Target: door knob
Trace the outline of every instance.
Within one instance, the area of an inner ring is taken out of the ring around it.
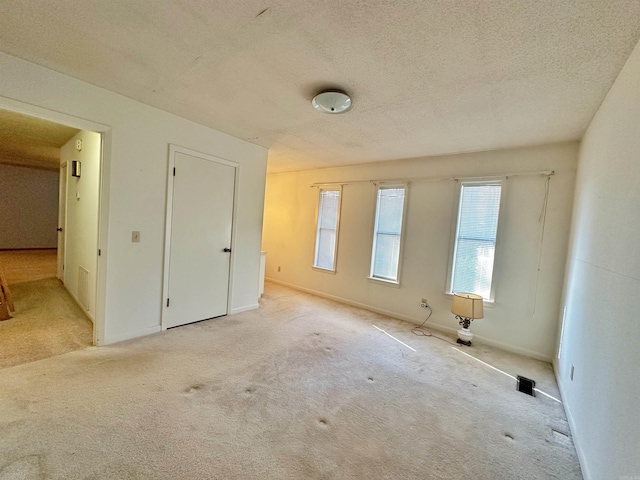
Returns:
[[[231,251],[231,249],[229,248],[225,248],[224,247],[223,252],[228,253],[232,252]]]

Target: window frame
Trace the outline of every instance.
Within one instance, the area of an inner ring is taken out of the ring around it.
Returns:
[[[373,229],[371,237],[371,247],[370,266],[368,280],[372,282],[394,287],[399,288],[401,283],[401,279],[404,253],[404,241],[405,237],[409,190],[409,182],[403,183],[380,183],[376,184],[374,200],[373,225]],[[396,278],[395,280],[383,277],[374,276],[375,254],[376,240],[378,221],[378,197],[380,189],[393,189],[395,188],[404,188],[404,193],[400,234],[398,257],[398,266]]]
[[[445,290],[445,294],[450,296],[454,294],[453,288],[454,270],[456,256],[458,233],[460,222],[461,197],[463,185],[500,185],[501,189],[495,242],[490,291],[490,298],[483,298],[483,303],[491,305],[495,303],[497,278],[496,274],[499,257],[498,253],[501,242],[503,218],[502,218],[505,213],[506,189],[507,183],[505,177],[495,177],[493,178],[484,178],[481,180],[467,179],[457,179],[456,198],[454,204],[454,216],[451,223],[451,234],[447,281]]]
[[[316,271],[332,274],[337,274],[337,262],[340,226],[341,220],[341,209],[343,190],[343,185],[324,185],[319,187],[318,188],[318,194],[316,204],[315,229],[314,232],[315,236],[314,247],[312,262],[312,269]],[[336,217],[336,235],[333,256],[333,268],[329,269],[315,265],[317,261],[319,232],[320,208],[323,191],[338,191],[338,203]]]

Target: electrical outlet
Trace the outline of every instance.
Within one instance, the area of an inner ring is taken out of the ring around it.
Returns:
[[[426,298],[422,298],[420,304],[421,308],[428,308],[428,303]]]
[[[132,231],[132,242],[135,243],[139,243],[140,241],[140,232],[138,231]]]

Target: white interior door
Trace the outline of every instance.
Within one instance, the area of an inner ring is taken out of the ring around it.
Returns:
[[[163,328],[169,328],[227,314],[230,265],[230,254],[234,201],[235,177],[235,167],[193,155],[174,151],[175,164],[170,219],[170,247],[169,251],[167,295],[163,320]]]
[[[65,241],[66,219],[67,176],[67,166],[66,164],[60,168],[59,187],[59,201],[58,224],[57,251],[57,278],[64,282]]]

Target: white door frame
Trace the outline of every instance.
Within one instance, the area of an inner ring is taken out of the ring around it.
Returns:
[[[95,303],[95,316],[93,324],[93,345],[103,345],[105,337],[106,286],[107,280],[107,251],[105,247],[108,243],[109,214],[108,210],[110,189],[111,139],[111,127],[89,120],[6,97],[0,96],[0,108],[6,110],[31,116],[54,122],[82,130],[92,131],[101,134],[101,150],[98,219],[98,245],[96,246],[101,253],[97,256]]]
[[[239,175],[240,171],[239,164],[222,158],[173,144],[169,144],[169,155],[167,173],[167,183],[165,233],[165,240],[163,270],[163,279],[161,315],[161,328],[163,331],[167,329],[165,320],[167,307],[167,301],[169,290],[169,273],[171,246],[171,236],[173,200],[174,178],[173,171],[175,167],[175,154],[180,153],[199,158],[234,168],[235,173],[234,178],[234,188],[233,203],[230,254],[227,303],[226,315],[230,314],[232,309],[233,286],[236,234],[237,223],[236,218],[239,184]]]
[[[57,277],[64,285],[64,272],[66,245],[66,217],[67,186],[68,182],[67,175],[67,162],[60,163],[59,174],[59,187],[58,198],[59,202],[58,215],[58,228],[63,230],[58,230],[57,241]]]

